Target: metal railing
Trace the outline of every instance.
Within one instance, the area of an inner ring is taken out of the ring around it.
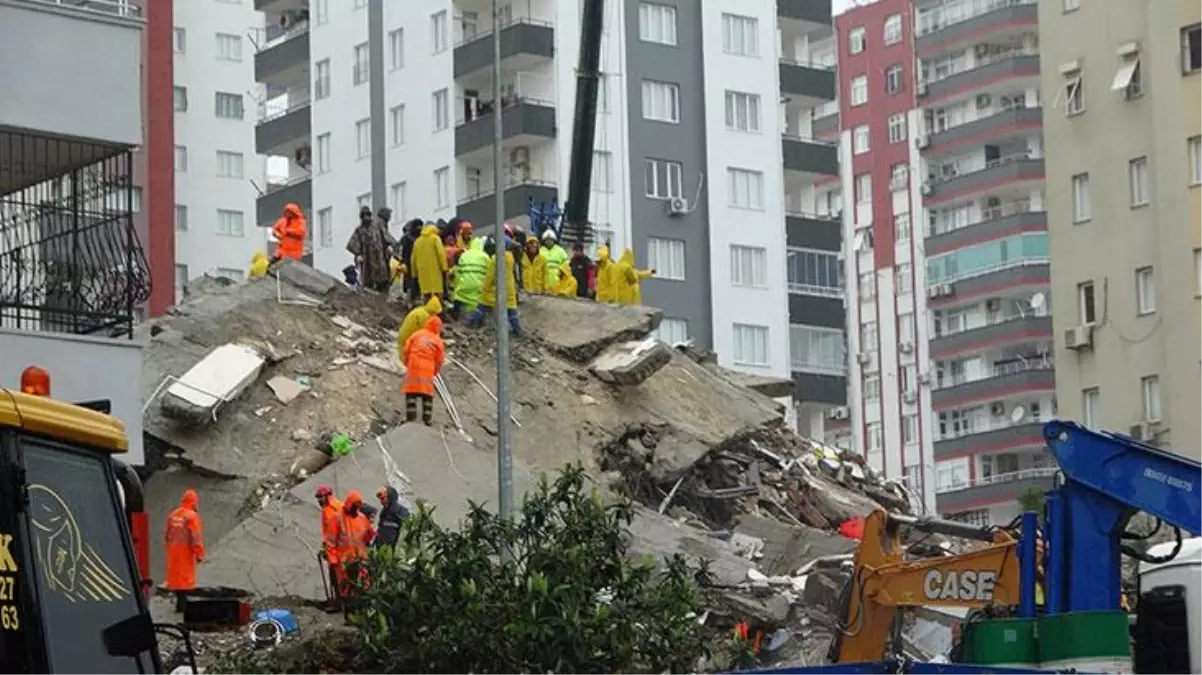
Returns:
[[[963,223],[957,222],[948,223],[937,217],[935,224],[927,228],[926,236],[930,237],[948,233],[1018,214],[1029,213],[1042,213],[1046,211],[1041,208],[1037,209],[1032,206],[1030,200],[1018,200],[983,209],[977,218]]]
[[[940,494],[970,489],[984,486],[1010,483],[1039,478],[1046,478],[1055,476],[1059,469],[1055,467],[1037,467],[979,478],[969,481],[955,481],[950,484],[937,488],[936,492]]]
[[[540,19],[528,17],[517,17],[510,19],[502,19],[500,29],[503,31],[512,26],[523,24],[554,28],[554,22],[550,20]],[[488,27],[475,31],[472,35],[460,37],[458,41],[453,44],[453,48],[457,48],[475,41],[489,37],[492,33],[491,22],[489,22]]]
[[[24,0],[32,4],[55,5],[88,12],[126,18],[141,18],[143,14],[141,7],[128,0]]]
[[[1002,422],[988,422],[981,426],[976,426],[961,432],[951,432],[942,435],[938,435],[934,440],[936,442],[958,439],[979,434],[983,434],[1032,424],[1039,424],[1047,420],[1041,417],[1032,417],[1016,423],[1010,421],[1008,417]]]
[[[841,221],[841,217],[828,214],[823,214],[794,209],[787,207],[784,209],[786,217],[795,217],[799,218],[824,221],[837,223]]]
[[[519,95],[512,96],[503,96],[501,102],[503,111],[525,104],[535,105],[554,109],[554,101],[534,97]],[[493,101],[480,101],[474,118],[468,119],[462,116],[457,116],[455,126],[458,127],[490,117],[494,110]]]
[[[1017,373],[1032,371],[1046,371],[1054,369],[1054,360],[1049,357],[1013,361],[1001,364],[996,364],[981,376],[970,379],[966,376],[952,378],[948,381],[939,384],[935,389],[940,390],[1006,376]]]
[[[1050,263],[1049,255],[1031,255],[1005,261],[942,278],[932,280],[928,274],[928,287],[953,283],[1006,270],[1033,265],[1046,265]]]
[[[503,186],[503,190],[507,191],[514,188],[525,186],[534,186],[556,188],[557,182],[539,179],[531,177],[524,177],[522,178],[510,178]],[[463,205],[481,199],[493,196],[496,190],[491,189],[480,189],[465,197],[458,200],[457,205]],[[487,182],[491,185],[491,179]]]
[[[994,63],[1025,56],[1039,56],[1039,47],[1030,47],[1024,46],[974,59],[970,64],[967,60],[957,61],[952,61],[948,68],[948,72],[928,78],[920,78],[920,84],[925,86],[933,84],[964,73],[969,73]]]
[[[916,19],[915,36],[920,37],[972,19],[978,16],[1000,9],[1017,6],[1037,4],[1038,0],[957,0],[920,11]]]
[[[823,63],[808,59],[802,59],[790,57],[782,55],[778,57],[778,61],[782,64],[802,67],[819,70],[833,71],[836,70],[836,64],[832,63]]]
[[[1035,109],[1041,109],[1041,105],[1031,106],[1026,106],[1023,99],[1017,99],[1010,98],[1008,103],[999,105],[995,107],[987,114],[977,116],[971,119],[964,119],[955,124],[949,125],[941,129],[935,129],[928,123],[926,131],[928,137],[932,137],[967,125],[991,119],[998,116],[1003,115],[1013,110],[1024,109],[1028,108]]]
[[[258,123],[263,124],[282,117],[305,107],[311,105],[310,89],[306,88],[290,89],[286,94],[258,103]],[[271,105],[273,101],[278,101],[286,97],[288,102],[278,106]]]
[[[256,52],[261,52],[288,41],[294,38],[308,33],[311,25],[310,20],[307,19],[298,20],[289,26],[273,37],[268,38],[266,29],[256,29],[252,41],[256,48]]]
[[[263,196],[269,195],[285,189],[311,180],[312,176],[308,173],[296,176],[281,181],[273,180],[267,180],[266,187]]]
[[[786,140],[798,142],[810,143],[827,146],[837,146],[837,142],[834,142],[817,138],[804,136],[785,131],[781,131],[782,140]]]
[[[978,166],[974,166],[965,170],[956,169],[952,174],[936,176],[926,181],[931,185],[937,185],[985,171],[1016,163],[1023,161],[1038,160],[1043,158],[1034,156],[1029,152],[999,158],[984,162]]]
[[[1046,305],[1037,310],[1033,310],[1029,313],[1025,315],[1014,315],[990,320],[986,320],[983,324],[970,327],[954,331],[938,333],[932,336],[932,339],[936,339],[953,336],[990,327],[1019,322],[1034,318],[1044,318],[1051,315]]]

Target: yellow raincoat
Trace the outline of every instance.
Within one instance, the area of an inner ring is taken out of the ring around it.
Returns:
[[[398,333],[397,348],[398,357],[404,362],[404,346],[409,337],[424,327],[430,318],[442,313],[442,304],[437,296],[432,296],[425,304],[410,311],[403,321]]]
[[[409,263],[409,268],[417,278],[421,294],[425,295],[434,294],[442,294],[444,290],[444,279],[448,269],[447,257],[443,243],[439,235],[437,226],[429,224],[422,229],[421,234],[414,244]]]
[[[617,292],[617,303],[628,305],[641,305],[641,295],[640,284],[641,280],[652,276],[652,272],[648,269],[639,269],[635,267],[634,255],[631,248],[626,248],[616,266],[615,276]]]
[[[522,284],[523,290],[530,293],[541,294],[547,292],[546,280],[547,276],[546,267],[546,260],[539,246],[538,240],[531,238],[526,241],[526,250],[522,254]],[[529,256],[532,251],[534,256]]]
[[[248,273],[248,278],[253,279],[262,278],[267,275],[270,265],[270,261],[264,253],[260,251],[253,255],[251,264]]]
[[[480,304],[489,307],[495,307],[496,289],[496,256],[494,255],[489,261],[480,298]],[[514,268],[515,262],[513,253],[505,250],[504,257],[507,270],[506,297],[506,309],[517,309],[517,294],[515,284],[511,283],[514,278]]]
[[[553,290],[556,296],[569,297],[576,297],[578,287],[578,283],[573,274],[569,262],[564,262],[559,267],[558,272],[559,278]]]
[[[616,269],[616,264],[610,259],[608,247],[600,247],[597,252],[597,258],[595,272],[595,302],[612,304],[617,302],[617,291],[614,281],[613,273]]]

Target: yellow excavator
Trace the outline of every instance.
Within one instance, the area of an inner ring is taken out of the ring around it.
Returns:
[[[107,413],[107,401],[72,404],[50,398],[50,373],[33,365],[23,371],[19,391],[0,388],[0,673],[67,673],[71,672],[162,673],[155,632],[167,632],[183,639],[195,664],[187,638],[177,626],[154,627],[148,610],[148,546],[140,480],[131,468],[116,458],[129,449],[124,424]]]

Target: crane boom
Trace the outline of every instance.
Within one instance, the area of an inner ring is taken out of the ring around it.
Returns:
[[[565,205],[562,231],[563,237],[568,244],[586,244],[592,239],[589,223],[590,197],[599,89],[601,47],[604,15],[604,0],[584,0],[582,10],[580,49],[577,71],[577,83],[567,198]]]

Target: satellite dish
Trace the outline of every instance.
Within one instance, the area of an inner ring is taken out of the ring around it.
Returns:
[[[1029,303],[1032,309],[1038,310],[1044,306],[1046,301],[1046,296],[1044,292],[1037,292],[1030,297]]]
[[[1023,421],[1026,416],[1026,411],[1024,407],[1020,405],[1016,405],[1011,411],[1010,418],[1013,423],[1017,424]]]

